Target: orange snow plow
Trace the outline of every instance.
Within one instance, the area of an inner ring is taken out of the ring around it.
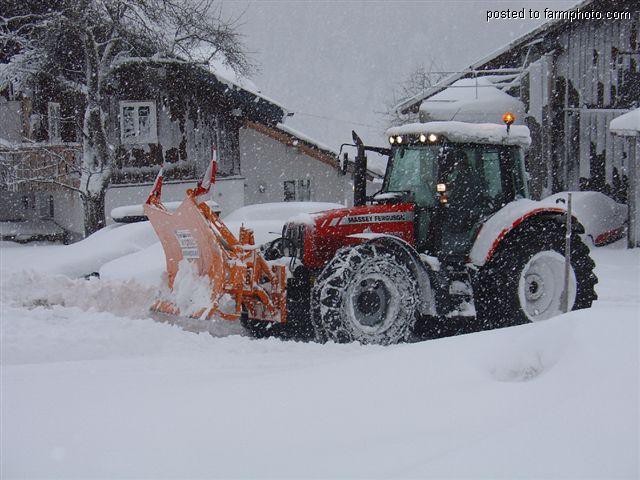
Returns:
[[[197,201],[199,196],[208,192],[211,185],[215,182],[216,165],[215,154],[209,169],[196,188],[187,190],[185,199],[172,214],[161,204],[162,169],[144,206],[144,211],[160,240],[165,253],[168,278],[168,294],[154,302],[151,310],[161,313],[203,319],[221,318],[229,320],[237,320],[244,314],[253,319],[282,323],[286,321],[286,271],[283,265],[269,265],[255,245],[252,230],[241,227],[238,239],[205,203]]]

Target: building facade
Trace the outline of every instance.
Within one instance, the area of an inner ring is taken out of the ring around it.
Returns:
[[[198,66],[176,63],[149,63],[122,67],[109,83],[107,136],[115,158],[114,169],[105,199],[106,216],[114,207],[143,203],[158,171],[163,165],[166,184],[163,195],[167,201],[182,200],[185,191],[204,173],[216,146],[219,166],[217,183],[210,198],[220,204],[223,215],[246,204],[290,200],[343,202],[348,181],[341,173],[336,153],[303,136],[294,134],[281,123],[290,114],[280,105],[257,92],[253,86],[244,86]],[[79,195],[65,186],[77,187],[79,180],[77,169],[82,156],[81,127],[83,112],[83,98],[44,78],[29,92],[13,92],[10,85],[3,86],[0,104],[0,221],[18,221],[47,222],[62,228],[71,240],[81,238],[84,230],[82,204]]]
[[[622,203],[627,203],[629,181],[629,162],[633,161],[628,143],[610,132],[608,126],[612,119],[638,106],[640,102],[640,2],[636,0],[587,0],[572,9],[601,13],[603,20],[585,19],[579,20],[558,19],[545,24],[470,66],[466,70],[452,75],[432,89],[406,101],[397,107],[400,112],[419,112],[421,104],[462,79],[487,79],[524,104],[526,115],[522,120],[531,130],[533,143],[527,154],[527,166],[531,177],[530,188],[537,199],[562,190],[593,190],[602,192]],[[616,12],[617,19],[604,19],[609,12]]]

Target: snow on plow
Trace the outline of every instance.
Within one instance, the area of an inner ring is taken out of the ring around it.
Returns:
[[[208,192],[215,180],[216,166],[214,149],[214,157],[209,168],[195,189],[187,190],[185,199],[173,213],[168,212],[161,203],[162,169],[144,206],[144,211],[160,240],[165,254],[168,283],[164,293],[153,304],[151,308],[155,312],[206,320],[217,318],[236,320],[245,314],[252,319],[282,323],[286,321],[286,271],[283,265],[269,265],[254,244],[253,231],[242,226],[238,240],[205,202],[199,202],[198,197]]]

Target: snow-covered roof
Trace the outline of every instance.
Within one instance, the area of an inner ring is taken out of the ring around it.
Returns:
[[[294,137],[306,143],[314,146],[336,157],[338,156],[338,153],[333,149],[325,144],[322,143],[291,127],[282,123],[278,123],[276,126],[277,129]]]
[[[496,87],[493,81],[493,77],[464,78],[456,81],[449,87],[423,101],[420,107],[421,121],[445,121],[456,120],[470,122],[486,122],[501,118],[502,114],[508,111],[515,113],[517,120],[524,117],[525,105],[519,100]]]
[[[236,72],[223,62],[215,59],[213,59],[208,62],[208,72],[216,76],[218,80],[231,86],[242,89],[282,109],[285,113],[285,116],[289,112],[284,106],[277,101],[263,94],[259,89],[256,84],[246,77],[238,75]]]
[[[610,123],[609,128],[612,133],[623,136],[640,136],[640,108],[638,108],[613,119]]]
[[[477,61],[461,72],[454,73],[443,80],[433,87],[416,95],[404,100],[393,109],[398,112],[407,112],[424,100],[443,90],[456,81],[469,75],[481,69],[494,60],[512,49],[527,45],[533,41],[540,35],[546,32],[562,25],[568,22],[577,21],[567,18],[560,18],[543,23],[538,27],[525,34],[513,41],[501,47]],[[595,0],[584,0],[567,11],[585,10],[590,4],[595,3]]]
[[[454,121],[435,121],[437,122],[413,123],[391,128],[386,131],[388,136],[429,134],[444,135],[449,141],[464,143],[501,144],[528,147],[532,141],[528,127],[520,125],[512,125],[508,133],[505,125],[489,123],[469,123]]]

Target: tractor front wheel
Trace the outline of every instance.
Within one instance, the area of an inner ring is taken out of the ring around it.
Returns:
[[[390,345],[407,340],[416,321],[417,296],[417,286],[415,277],[410,268],[396,255],[388,249],[378,245],[364,244],[340,250],[326,266],[316,280],[312,292],[312,320],[318,340],[345,343],[357,341],[363,344],[373,344]]]

